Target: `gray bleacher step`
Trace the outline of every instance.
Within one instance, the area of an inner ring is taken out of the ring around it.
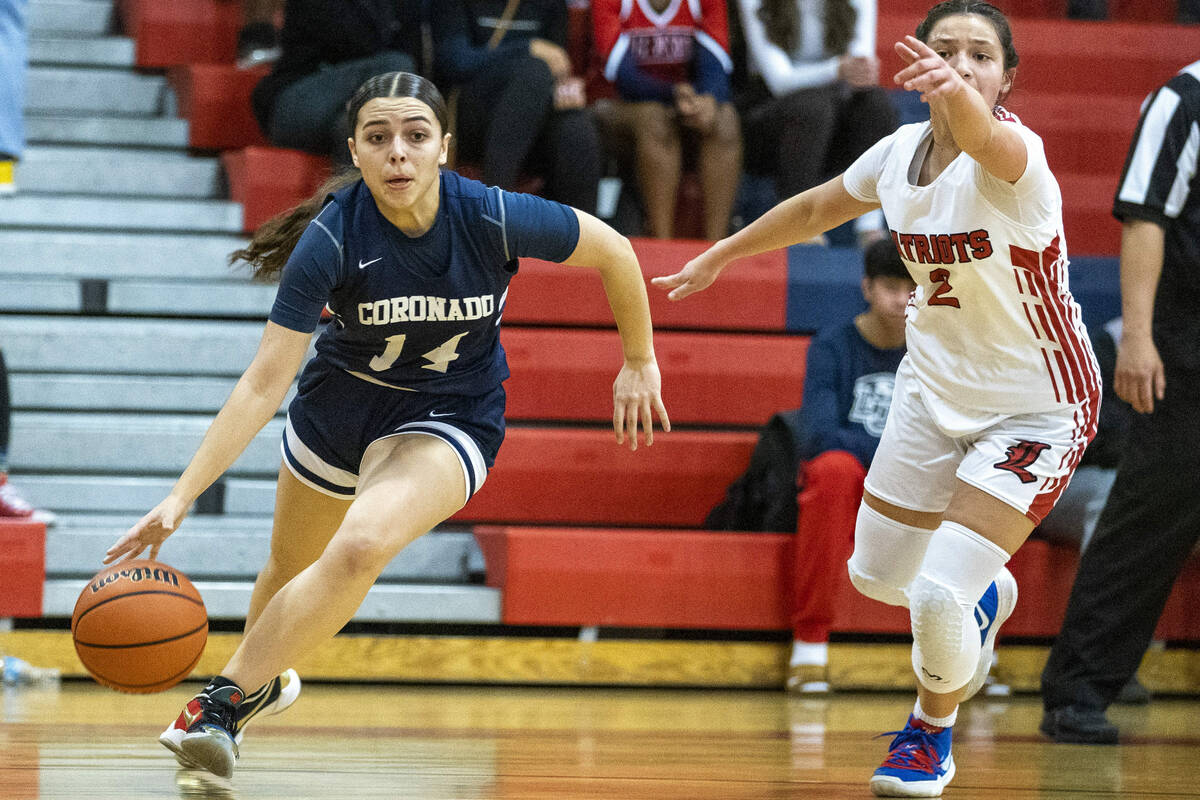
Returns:
[[[251,317],[265,320],[272,306],[277,288],[273,285],[256,284],[243,281],[206,282],[124,281],[111,283],[108,292],[108,309],[110,313],[133,313],[162,315],[215,316]]]
[[[381,583],[374,586],[369,590],[363,603],[352,619],[359,622],[427,622],[487,624],[500,622],[500,590],[482,586]],[[203,599],[210,619],[244,619],[253,587],[251,582],[201,581],[193,582]],[[50,579],[44,584],[43,617],[70,617],[80,593],[87,583],[79,579]]]
[[[232,477],[225,480],[224,509],[227,514],[254,514],[271,513],[274,506],[275,480],[261,479]],[[25,484],[21,483],[23,492]]]
[[[177,477],[96,476],[71,474],[39,475],[21,474],[18,469],[9,473],[13,483],[34,506],[60,513],[80,513],[113,512],[143,514],[160,502],[171,490]],[[272,513],[273,498],[265,510],[257,513]]]
[[[55,312],[129,314],[151,314],[165,316],[188,316],[246,317],[265,320],[274,300],[276,287],[249,283],[245,281],[104,281],[104,302],[87,297],[80,279],[21,276],[6,276],[0,273],[0,311],[15,312]]]
[[[254,580],[268,557],[272,520],[268,515],[245,516],[193,515],[185,519],[179,528],[164,544],[158,559],[181,570],[193,580]],[[467,530],[429,532],[414,541],[386,566],[379,580],[395,582],[469,583],[473,576],[484,573],[483,557],[473,534]],[[86,579],[97,572],[104,553],[142,515],[114,515],[106,517],[93,517],[90,526],[63,519],[47,530],[46,547],[47,573],[49,577]]]
[[[59,37],[50,32],[40,36],[32,36],[28,43],[28,60],[31,65],[40,66],[54,65],[61,66],[123,67],[131,68],[135,65],[135,42],[128,37],[108,36],[92,38]]]
[[[48,32],[67,33],[82,36],[99,36],[111,31],[115,27],[114,12],[114,4],[109,0],[33,0],[28,7],[27,27],[30,32],[36,34]]]
[[[28,69],[25,107],[26,113],[67,113],[76,115],[100,112],[113,115],[150,117],[164,114],[174,106],[173,92],[163,76],[139,74],[127,69],[114,69],[49,66],[33,66]]]
[[[196,157],[183,153],[103,147],[34,145],[28,148],[17,168],[16,179],[22,192],[86,195],[210,199],[225,199],[227,192],[219,159],[212,157]]]
[[[263,323],[103,318],[47,318],[28,315],[0,315],[0,336],[9,370],[29,372],[82,372],[227,376],[239,376],[252,359],[263,331]]]
[[[62,113],[52,114],[27,111],[25,119],[26,137],[29,143],[79,144],[168,148],[186,148],[189,144],[187,120],[167,117],[155,118],[124,117]]]
[[[182,472],[198,447],[212,419],[205,415],[185,415],[118,413],[17,412],[13,415],[9,459],[13,470],[45,472],[85,472],[115,474],[176,474]],[[227,472],[233,475],[275,476],[279,467],[283,419],[269,421]]]
[[[81,307],[81,285],[78,280],[62,279],[47,279],[35,277],[11,277],[0,275],[0,311],[41,312],[78,312]]]
[[[238,203],[202,200],[111,198],[74,195],[30,194],[19,193],[0,204],[0,225],[62,229],[85,229],[208,232],[232,234],[240,232],[243,226],[242,207]]]
[[[147,233],[131,236],[124,232],[14,229],[0,229],[0,275],[52,277],[70,276],[119,280],[128,278],[235,279],[249,283],[248,269],[228,267],[227,260],[229,253],[244,246],[247,241],[242,237],[217,234],[171,234]]]
[[[12,408],[16,410],[95,411],[137,411],[215,414],[227,399],[236,381],[235,377],[186,377],[131,375],[94,375],[43,373],[30,374],[14,372],[9,375]],[[281,415],[294,396],[296,390],[294,382],[279,410]]]

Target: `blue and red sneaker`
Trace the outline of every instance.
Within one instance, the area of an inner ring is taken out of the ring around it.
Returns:
[[[995,579],[989,586],[975,606],[974,617],[980,631],[981,641],[981,650],[975,673],[967,684],[959,703],[964,702],[974,696],[985,684],[992,666],[996,637],[1001,626],[1013,612],[1017,603],[1018,587],[1015,579],[1008,569],[1002,567]]]
[[[895,735],[889,746],[889,754],[880,767],[876,769],[870,781],[870,788],[877,797],[939,797],[956,772],[951,750],[952,729],[932,726],[910,715],[904,730],[889,732],[881,735]]]

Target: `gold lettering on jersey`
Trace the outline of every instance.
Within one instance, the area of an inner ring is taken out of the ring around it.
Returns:
[[[939,264],[968,263],[974,260],[983,260],[993,255],[993,248],[988,231],[981,228],[974,231],[945,234],[915,234],[890,231],[893,242],[902,258],[912,263],[925,264]]]
[[[475,320],[491,316],[495,309],[495,296],[490,294],[476,297],[451,298],[428,296],[401,296],[358,304],[358,320],[361,325],[369,326],[416,322],[458,322]]]

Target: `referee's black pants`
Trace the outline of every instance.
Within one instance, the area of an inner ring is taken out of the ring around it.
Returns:
[[[1045,710],[1071,706],[1081,709],[1104,711],[1138,669],[1175,580],[1200,537],[1200,374],[1168,369],[1165,397],[1150,415],[1137,415],[1131,425],[1117,477],[1090,544],[1082,554],[1062,628],[1052,648],[1041,679]]]

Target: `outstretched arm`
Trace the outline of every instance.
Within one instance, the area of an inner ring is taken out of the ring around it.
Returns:
[[[124,558],[136,558],[149,546],[151,559],[156,558],[161,544],[178,526],[197,497],[223,474],[243,452],[253,438],[276,413],[304,358],[311,335],[292,330],[268,321],[256,354],[209,428],[196,453],[168,496],[137,523],[108,550],[103,561],[109,563]]]
[[[879,204],[860,201],[847,192],[840,175],[829,181],[782,202],[750,225],[733,235],[717,242],[706,251],[687,263],[681,271],[672,275],[653,278],[651,283],[669,292],[669,300],[680,300],[709,286],[729,263],[735,260],[809,240],[847,221],[877,208]]]
[[[624,364],[614,384],[614,431],[619,445],[628,436],[630,449],[637,450],[639,419],[647,445],[653,444],[653,415],[657,415],[665,432],[670,430],[670,422],[661,398],[661,380],[653,348],[651,320],[648,299],[640,266],[629,240],[598,219],[575,209],[580,225],[579,239],[574,252],[562,263],[593,268],[599,272],[620,335],[624,357]]]
[[[895,82],[905,89],[921,92],[921,101],[928,103],[932,112],[946,120],[956,145],[995,177],[1011,183],[1016,182],[1024,173],[1028,159],[1025,142],[1013,126],[1000,122],[994,115],[981,94],[966,83],[959,73],[930,47],[914,36],[906,36],[904,42],[895,43],[895,51],[908,66],[895,75]]]

